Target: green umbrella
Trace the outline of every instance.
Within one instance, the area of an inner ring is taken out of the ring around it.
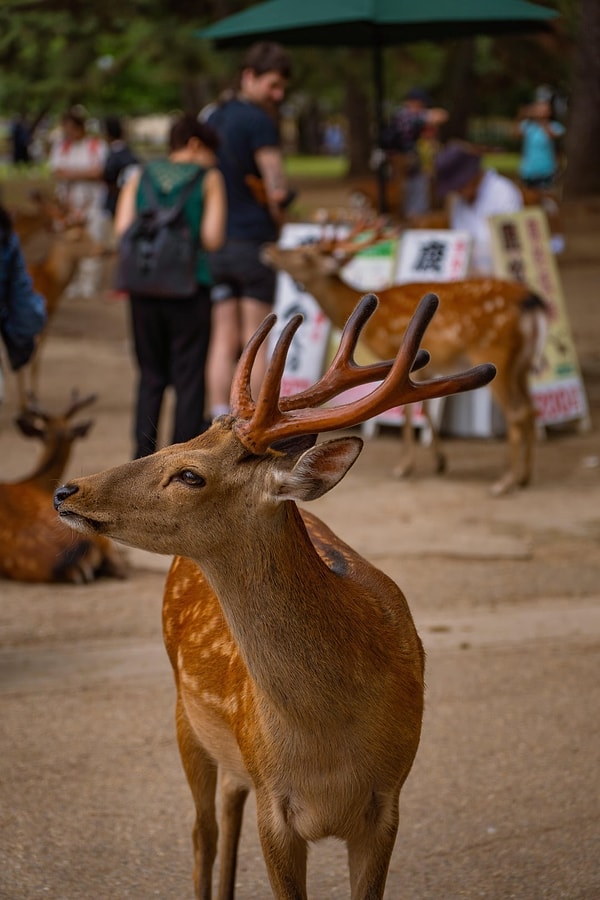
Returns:
[[[425,40],[438,40],[485,34],[520,33],[543,29],[548,21],[558,15],[556,11],[522,0],[268,0],[224,19],[198,32],[199,37],[215,41],[219,47],[241,47],[260,39],[276,41],[287,45],[369,47],[373,49],[376,121],[379,136],[383,127],[383,80],[382,47]],[[385,186],[381,170],[380,185],[380,205],[383,210]]]

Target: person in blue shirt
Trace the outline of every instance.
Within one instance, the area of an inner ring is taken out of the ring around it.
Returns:
[[[227,197],[227,222],[226,243],[209,260],[213,278],[212,299],[212,328],[207,371],[211,413],[214,417],[229,412],[229,397],[232,375],[240,351],[272,308],[275,296],[276,273],[260,260],[261,244],[277,240],[284,217],[284,211],[292,196],[284,172],[276,114],[291,77],[291,60],[282,46],[271,42],[259,42],[250,48],[242,62],[237,90],[217,105],[207,120],[219,135],[218,162],[224,177]],[[254,393],[264,377],[267,358],[264,346],[253,368],[252,386]]]
[[[552,119],[552,107],[549,99],[540,99],[522,110],[517,128],[523,140],[519,173],[521,179],[527,187],[542,188],[550,187],[556,179],[558,164],[556,148],[557,141],[565,132],[564,126],[559,122]]]
[[[19,239],[13,228],[12,221],[7,211],[0,205],[0,331],[11,369],[16,372],[30,361],[35,351],[37,339],[47,322],[46,304],[44,298],[35,290],[24,259]],[[0,400],[1,398],[1,371],[0,373]]]

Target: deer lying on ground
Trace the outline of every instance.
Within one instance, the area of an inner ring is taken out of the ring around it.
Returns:
[[[28,268],[35,290],[45,298],[48,318],[45,328],[38,340],[36,351],[29,363],[17,372],[17,383],[20,407],[24,408],[29,394],[37,395],[39,384],[39,370],[41,349],[60,299],[75,273],[79,262],[85,258],[102,256],[107,249],[91,236],[81,215],[44,198],[38,197],[38,213],[39,229],[49,233],[43,258],[28,262]],[[15,229],[22,241],[25,234],[29,240],[34,234],[35,214],[27,216],[16,214],[14,218]]]
[[[320,497],[343,478],[363,448],[360,437],[348,436],[317,444],[318,433],[354,425],[397,404],[467,390],[488,382],[493,376],[492,365],[431,381],[412,382],[409,372],[427,361],[428,355],[417,348],[438,303],[433,294],[424,299],[407,330],[395,361],[360,367],[352,358],[360,330],[376,308],[377,298],[366,295],[348,321],[335,361],[317,384],[296,396],[280,397],[281,380],[289,347],[302,318],[296,315],[282,330],[257,400],[251,397],[250,380],[255,358],[276,319],[269,315],[243,351],[232,384],[231,415],[217,417],[208,431],[194,439],[96,475],[73,480],[56,491],[55,504],[61,519],[87,535],[103,535],[154,552],[176,554],[164,589],[163,632],[177,687],[177,733],[181,757],[197,810],[193,835],[196,897],[210,898],[217,839],[215,796],[218,770],[222,794],[219,900],[234,897],[237,850],[245,798],[252,787],[256,793],[259,835],[273,892],[277,898],[306,899],[307,842],[333,835],[347,843],[353,900],[381,899],[397,829],[399,792],[411,768],[419,741],[423,703],[423,650],[405,599],[398,586],[334,535],[321,521],[295,504]],[[337,408],[317,408],[350,387],[384,379],[368,396]]]
[[[497,374],[490,387],[493,395],[505,418],[508,436],[509,458],[507,470],[490,490],[497,496],[530,482],[535,431],[535,412],[528,384],[528,376],[542,349],[547,329],[548,306],[524,284],[493,278],[480,278],[448,283],[413,283],[394,286],[378,292],[381,307],[377,318],[366,328],[362,339],[366,347],[380,360],[395,355],[414,309],[423,292],[434,291],[440,295],[440,309],[428,332],[428,347],[431,357],[430,371],[440,373],[452,371],[465,359],[473,365],[489,360],[496,366]],[[340,242],[329,239],[314,244],[287,249],[271,244],[263,248],[263,260],[273,267],[286,272],[314,297],[335,326],[341,327],[361,294],[342,279],[340,270],[356,252],[373,242],[372,238],[360,243]],[[413,428],[404,427],[404,459],[395,470],[395,475],[404,476],[413,471],[415,456]],[[446,465],[435,426],[428,415],[437,472],[444,471]]]
[[[107,537],[97,536],[74,539],[72,531],[57,521],[52,502],[53,493],[60,481],[70,457],[73,442],[86,435],[92,424],[91,420],[72,424],[71,417],[95,400],[94,395],[79,400],[75,394],[72,402],[63,414],[51,416],[32,403],[21,413],[15,422],[25,436],[40,439],[43,444],[42,454],[33,472],[27,477],[16,482],[0,482],[0,575],[14,580],[30,582],[62,582],[81,583],[90,582],[101,574],[122,578],[126,576],[126,567],[120,552]]]

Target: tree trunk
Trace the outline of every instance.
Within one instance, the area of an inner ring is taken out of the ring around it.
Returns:
[[[353,74],[349,73],[345,76],[346,88],[346,114],[348,123],[349,145],[349,175],[363,175],[369,171],[369,160],[371,152],[374,146],[371,134],[369,99],[364,89],[364,82],[359,80]]]
[[[465,139],[467,135],[468,120],[472,112],[474,92],[472,88],[474,53],[475,43],[472,37],[454,42],[447,55],[442,82],[445,86],[442,97],[442,104],[449,112],[449,118],[440,130],[440,137],[445,141],[452,139]]]
[[[598,163],[598,155],[600,144],[600,3],[596,0],[582,0],[580,27],[576,51],[568,126],[566,137],[567,166],[564,185],[565,196],[571,198],[584,195],[600,194],[600,167]]]

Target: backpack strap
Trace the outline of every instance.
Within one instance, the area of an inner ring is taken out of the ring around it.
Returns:
[[[188,198],[197,184],[202,181],[206,172],[204,168],[199,168],[197,172],[184,184],[179,197],[176,203],[165,209],[165,216],[167,221],[174,221],[181,212]],[[150,205],[158,208],[160,205],[157,191],[147,168],[143,168],[139,186],[143,184],[150,202]]]

